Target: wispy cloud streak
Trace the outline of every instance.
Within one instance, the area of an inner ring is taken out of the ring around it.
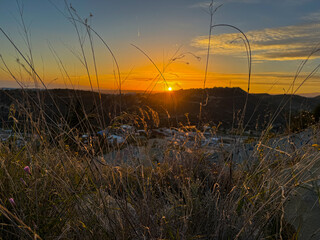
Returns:
[[[267,0],[269,1],[263,0],[215,0],[214,3],[217,4],[233,3],[252,4],[264,3],[267,4],[274,4],[278,5],[280,4],[288,6],[293,6],[302,5],[312,1],[314,0],[280,0],[282,1],[276,0]],[[209,1],[200,1],[197,3],[190,5],[191,8],[206,8],[210,5],[211,1],[207,0]]]
[[[320,22],[316,23],[311,23],[275,28],[266,28],[266,29],[250,31],[246,33],[252,47],[254,59],[266,61],[271,60],[294,60],[305,59],[309,54],[320,42]],[[212,45],[213,51],[217,54],[231,54],[237,56],[244,56],[245,49],[238,33],[229,33],[227,34],[220,34],[213,37]],[[191,45],[202,50],[206,49],[208,42],[208,36],[200,36],[192,40]],[[318,53],[313,56],[313,58],[319,58],[320,54]]]
[[[320,12],[315,12],[311,13],[303,17],[302,16],[302,20],[312,22],[320,22]]]

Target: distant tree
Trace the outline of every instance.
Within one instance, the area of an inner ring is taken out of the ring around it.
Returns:
[[[320,104],[318,104],[315,108],[313,112],[314,116],[316,122],[319,122],[320,120]]]
[[[315,123],[315,118],[313,113],[306,111],[302,111],[296,114],[297,115],[292,116],[291,123],[291,131],[299,131],[307,128]]]
[[[79,100],[77,100],[75,104],[70,108],[68,119],[68,123],[70,128],[74,128],[79,130],[82,132],[84,131],[85,127],[83,121],[84,118],[85,120],[85,114],[83,111],[82,105],[81,104]]]

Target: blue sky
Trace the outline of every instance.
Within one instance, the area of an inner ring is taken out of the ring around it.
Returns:
[[[124,89],[137,89],[142,90],[153,84],[153,79],[157,77],[158,72],[144,55],[130,44],[135,44],[145,51],[165,74],[167,81],[175,89],[184,88],[201,87],[204,74],[210,16],[206,12],[208,8],[208,1],[184,0],[76,0],[68,1],[82,18],[89,18],[89,23],[111,47],[119,63],[122,76]],[[290,84],[299,65],[320,41],[320,2],[316,0],[226,0],[214,2],[215,6],[223,5],[214,16],[214,22],[232,24],[246,33],[251,44],[253,56],[252,92],[282,93],[290,88]],[[31,41],[35,67],[49,87],[70,87],[71,80],[73,87],[88,88],[88,76],[79,58],[82,57],[75,29],[63,14],[68,15],[67,9],[63,0],[30,0],[26,1],[0,0],[0,26],[12,39],[24,53],[28,54],[24,39],[18,5],[23,8],[23,18],[27,26]],[[244,88],[247,80],[247,65],[245,49],[236,32],[224,28],[214,29],[213,43],[211,48],[208,87],[221,86],[239,86]],[[110,55],[95,36],[94,43],[100,86],[106,89],[116,88],[117,84],[114,78],[114,65]],[[33,84],[32,77],[16,63],[17,53],[4,37],[0,34],[0,53],[21,82],[30,88]],[[299,89],[299,93],[320,92],[319,76],[317,74]],[[319,54],[315,54],[305,67],[297,83],[302,82],[304,78],[319,62]],[[5,71],[0,69],[0,87],[8,87],[17,85]],[[91,74],[95,75],[90,48],[86,38],[85,49]],[[164,68],[178,48],[184,57]],[[66,80],[66,74],[62,73],[53,51],[63,63],[68,72],[70,80]],[[165,85],[160,79],[155,89],[161,90]],[[82,25],[81,34],[86,35]],[[88,17],[91,12],[93,17]]]

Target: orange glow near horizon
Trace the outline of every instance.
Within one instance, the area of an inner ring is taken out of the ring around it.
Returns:
[[[126,69],[121,71],[121,89],[124,91],[163,92],[170,92],[174,90],[197,88],[203,88],[203,82],[204,70],[195,64],[186,64],[177,62],[164,69],[161,77],[157,70],[150,64],[138,66],[132,69]],[[259,73],[253,73],[251,77],[250,93],[258,93],[281,94],[288,93],[291,84],[295,74],[288,72],[261,72]],[[67,77],[58,73],[53,68],[43,73],[40,69],[39,75],[44,76],[43,80],[48,88],[70,88],[87,90],[91,89],[88,77],[82,68],[77,68]],[[221,87],[239,87],[246,91],[248,88],[248,74],[244,73],[232,73],[212,72],[208,71],[207,77],[206,88]],[[118,77],[106,70],[100,72],[97,80],[95,75],[90,75],[93,90],[97,90],[99,85],[100,90],[105,90],[118,91],[119,87],[119,82]],[[315,76],[304,83],[297,93],[310,93],[319,92],[315,87],[320,81],[320,76]],[[0,71],[0,85],[3,78],[2,87],[18,87],[8,74]],[[29,87],[34,87],[34,83],[26,73],[22,78],[28,80],[21,80],[24,86]],[[297,86],[301,83],[307,74],[303,74],[296,80]],[[161,70],[161,63],[157,63],[160,67]]]
[[[203,88],[203,75],[201,71],[188,71],[184,72],[181,70],[171,74],[164,74],[166,82],[159,77],[156,72],[138,71],[132,74],[124,80],[122,81],[121,88],[124,91],[135,91],[160,92],[164,91],[171,92],[174,90],[197,88]],[[286,73],[262,73],[258,74],[253,74],[251,79],[250,90],[251,93],[260,93],[283,94],[287,92],[290,87],[293,77],[293,75]],[[206,85],[207,88],[220,87],[239,87],[244,90],[248,90],[248,78],[247,74],[229,74],[209,72]],[[88,76],[82,75],[80,76],[71,76],[70,81],[60,78],[50,84],[52,78],[46,79],[45,83],[51,88],[68,88],[85,89],[90,90]],[[102,90],[111,90],[116,91],[120,88],[114,76],[107,74],[103,75],[99,75],[99,88]],[[320,81],[320,77],[316,76],[314,78],[307,82],[299,89],[299,93],[311,93],[316,91],[314,85]],[[92,75],[92,86],[94,90],[98,89],[95,77]],[[302,76],[296,81],[300,83],[305,78]],[[121,76],[127,76],[127,72],[123,72]],[[33,82],[29,82],[29,86],[33,86]],[[177,76],[175,78],[171,76]]]

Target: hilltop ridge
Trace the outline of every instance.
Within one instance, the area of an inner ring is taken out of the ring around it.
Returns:
[[[202,100],[206,102],[203,106],[203,121],[209,123],[217,124],[221,123],[224,128],[236,127],[246,103],[245,122],[249,128],[263,128],[265,123],[267,122],[276,114],[274,125],[284,125],[286,120],[284,115],[291,109],[294,114],[303,111],[312,111],[316,106],[320,104],[320,96],[311,98],[295,95],[248,94],[240,88],[219,88],[195,89],[181,90],[149,94],[123,94],[121,97],[121,111],[130,112],[135,112],[140,107],[149,106],[159,113],[161,119],[163,124],[167,123],[168,113],[170,116],[170,124],[174,125],[180,122],[187,122],[186,115],[188,113],[188,121],[194,124],[198,122],[199,105]],[[120,96],[115,94],[101,94],[101,104],[100,102],[99,93],[81,90],[61,89],[51,89],[47,91],[38,91],[35,89],[12,89],[8,90],[0,90],[1,113],[0,118],[3,125],[13,121],[8,118],[11,104],[14,104],[21,120],[23,111],[31,108],[37,110],[41,105],[47,116],[57,121],[58,113],[62,114],[64,118],[71,118],[73,112],[79,111],[79,107],[88,114],[102,114],[99,109],[102,108],[105,116],[106,124],[110,123],[113,117],[120,113]],[[93,118],[93,124],[96,124],[96,118]]]

